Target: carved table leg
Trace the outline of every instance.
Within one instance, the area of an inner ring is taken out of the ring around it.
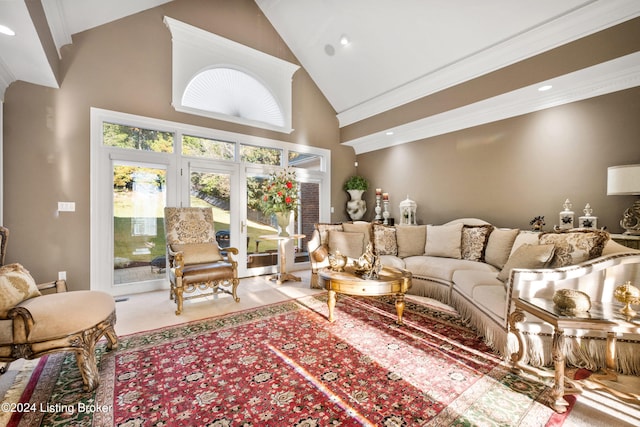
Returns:
[[[404,325],[403,320],[403,313],[405,306],[405,298],[404,294],[400,293],[398,293],[397,295],[396,293],[395,303],[397,315],[397,319],[396,323],[399,325]]]
[[[555,327],[554,332],[552,346],[552,355],[554,363],[554,385],[551,395],[553,400],[550,403],[551,408],[560,413],[566,412],[568,403],[564,398],[565,390],[565,356],[563,351],[564,341],[564,331]]]
[[[526,321],[525,315],[521,310],[517,309],[509,316],[509,321],[510,331],[516,336],[518,343],[518,351],[511,354],[510,356],[510,360],[512,364],[512,371],[515,373],[519,373],[523,370],[521,361],[526,353],[526,342],[520,330],[517,326],[518,323]]]
[[[336,304],[336,292],[332,290],[328,290],[328,299],[327,303],[328,307],[328,318],[329,322],[334,322],[334,316],[333,314],[334,308]]]

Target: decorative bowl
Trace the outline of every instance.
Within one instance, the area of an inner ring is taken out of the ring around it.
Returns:
[[[339,272],[344,271],[344,267],[346,266],[348,260],[347,256],[343,255],[338,251],[334,253],[329,253],[328,258],[329,264],[331,269]]]
[[[631,285],[631,281],[628,281],[624,284],[616,287],[614,291],[614,298],[625,305],[620,311],[627,316],[634,316],[638,313],[631,308],[631,304],[640,304],[640,290],[636,287]]]
[[[556,307],[563,312],[569,314],[574,314],[588,312],[591,308],[591,304],[590,297],[584,292],[572,289],[559,289],[554,293],[553,300]]]

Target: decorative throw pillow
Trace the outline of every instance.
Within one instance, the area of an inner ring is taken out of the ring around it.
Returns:
[[[402,258],[413,256],[423,255],[426,241],[426,225],[420,225],[416,226],[396,226],[396,237],[398,249],[398,256]]]
[[[556,232],[542,233],[539,237],[540,244],[553,244],[556,246],[555,255],[550,265],[551,268],[573,265],[601,256],[605,245],[609,238],[609,233],[598,230],[592,230],[572,229],[561,232]]]
[[[459,223],[448,225],[427,225],[425,254],[429,256],[444,257],[457,259],[461,259],[461,251],[462,233],[463,223]]]
[[[315,227],[318,231],[320,238],[320,245],[328,245],[329,239],[329,232],[333,230],[339,231],[343,231],[343,227],[342,224],[316,223]]]
[[[382,224],[373,224],[374,238],[374,247],[377,255],[392,255],[397,256],[398,252],[396,233],[396,228],[392,226],[386,226]]]
[[[33,297],[40,296],[41,294],[34,280],[28,271],[21,264],[15,263],[0,267],[0,312],[4,313],[18,304],[23,301]]]
[[[360,221],[356,221],[354,222],[346,222],[342,224],[343,228],[343,231],[348,232],[359,232],[364,234],[365,244],[370,242],[373,243],[373,234],[372,225],[370,222]]]
[[[474,261],[480,261],[484,260],[486,244],[493,229],[492,225],[471,226],[465,225],[462,230],[461,251],[461,255],[462,259]]]
[[[364,233],[348,232],[333,230],[329,232],[329,252],[333,254],[340,252],[341,254],[351,258],[359,258],[363,253],[365,248]]]
[[[171,249],[175,252],[183,252],[183,258],[185,265],[211,263],[224,260],[219,251],[217,243],[190,243],[188,244],[175,244],[171,245]]]
[[[504,229],[494,228],[490,235],[489,235],[484,257],[486,262],[500,269],[502,269],[507,261],[511,252],[512,247],[518,234],[521,230],[517,229]]]
[[[500,272],[497,277],[501,281],[505,282],[509,279],[510,273],[513,268],[533,269],[545,268],[548,267],[554,255],[555,247],[553,244],[523,244],[510,256],[504,267]]]

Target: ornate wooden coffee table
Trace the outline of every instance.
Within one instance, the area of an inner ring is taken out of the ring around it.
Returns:
[[[328,268],[321,269],[318,273],[319,283],[322,286],[328,291],[328,305],[329,313],[328,320],[332,323],[334,320],[333,312],[336,302],[336,294],[341,294],[363,296],[395,295],[395,303],[397,314],[397,325],[403,325],[403,313],[405,305],[404,298],[405,293],[412,285],[412,277],[411,272],[391,267],[385,267],[381,269],[378,279],[364,279],[355,274],[354,270],[348,267],[342,272],[335,271]]]

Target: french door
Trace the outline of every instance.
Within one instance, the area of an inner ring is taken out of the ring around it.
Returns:
[[[164,218],[164,206],[205,206],[213,208],[217,242],[222,248],[232,246],[238,249],[238,268],[240,277],[278,272],[280,254],[274,242],[260,237],[277,233],[277,226],[273,218],[263,214],[259,203],[264,179],[275,170],[290,166],[296,169],[303,208],[298,213],[293,232],[311,237],[314,222],[328,221],[329,212],[328,151],[249,136],[229,133],[104,110],[91,109],[91,289],[103,290],[116,296],[168,288]],[[307,265],[306,239],[289,242],[287,248],[288,270],[296,264]]]

